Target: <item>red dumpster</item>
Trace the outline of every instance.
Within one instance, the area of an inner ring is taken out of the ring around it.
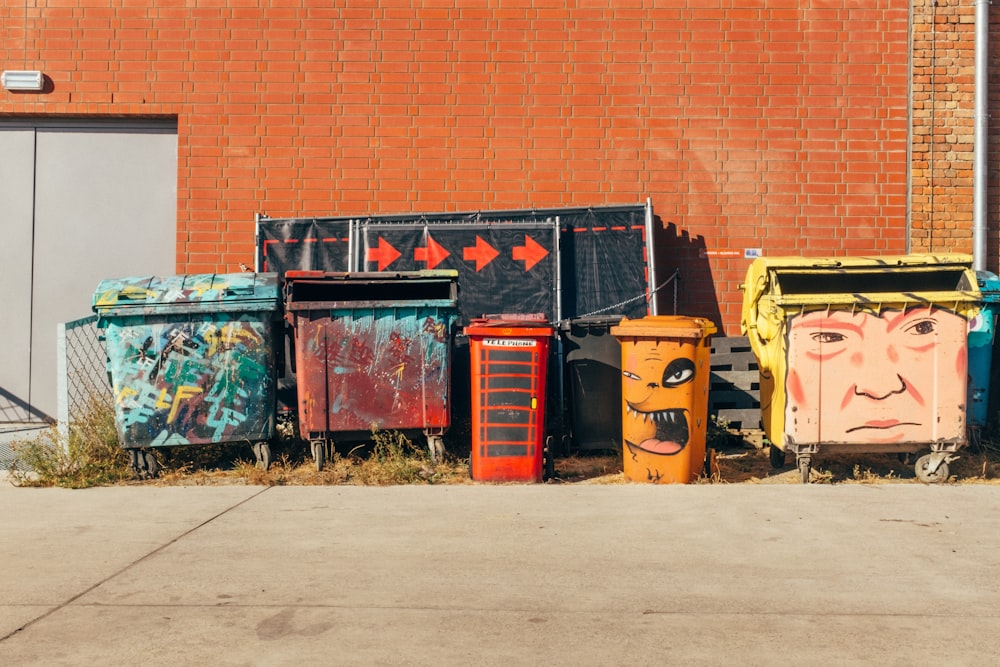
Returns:
[[[367,436],[372,428],[398,430],[404,432],[423,431],[433,458],[443,455],[443,435],[450,425],[449,395],[452,328],[457,315],[457,271],[434,271],[387,273],[326,273],[314,271],[290,271],[285,274],[286,317],[294,329],[295,364],[301,437],[310,441],[317,468],[323,468],[327,446],[335,434],[347,439]]]
[[[501,315],[474,320],[465,330],[470,342],[472,388],[472,442],[470,462],[470,472],[473,479],[481,481],[499,481],[541,482],[543,478],[545,419],[546,377],[550,340],[555,332],[542,315],[511,316]]]

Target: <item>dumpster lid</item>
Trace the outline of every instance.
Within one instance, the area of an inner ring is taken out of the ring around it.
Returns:
[[[592,315],[561,320],[558,324],[560,331],[569,331],[577,329],[598,330],[605,330],[612,326],[619,324],[625,316],[621,313],[614,314]]]
[[[288,311],[298,311],[332,307],[336,308],[368,306],[375,307],[422,305],[453,308],[457,306],[458,291],[458,272],[454,270],[427,270],[407,272],[348,272],[290,271],[285,273],[285,300]]]
[[[988,271],[977,271],[976,275],[978,286],[981,292],[983,301],[989,303],[996,303],[1000,302],[1000,277],[993,273]]]
[[[696,317],[669,315],[651,316],[635,319],[623,318],[619,324],[611,328],[611,333],[617,337],[632,337],[683,338],[700,339],[714,334],[717,330],[715,324],[707,319]]]
[[[277,273],[242,272],[229,274],[195,274],[168,276],[140,276],[115,279],[106,279],[100,282],[94,295],[93,309],[101,314],[112,314],[129,310],[154,307],[160,312],[167,312],[181,308],[188,312],[194,307],[203,306],[215,309],[255,310],[277,308],[279,301]]]
[[[743,289],[747,291],[744,302],[756,302],[765,293],[780,305],[811,305],[865,303],[940,303],[960,301],[977,301],[980,297],[976,279],[971,269],[971,257],[963,254],[938,255],[919,254],[913,255],[873,257],[768,257],[755,259],[749,268]]]

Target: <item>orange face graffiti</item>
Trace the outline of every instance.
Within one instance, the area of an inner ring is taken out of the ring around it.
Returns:
[[[698,372],[694,359],[695,346],[690,343],[648,340],[635,342],[623,360],[623,398],[624,402],[623,435],[626,445],[634,458],[641,453],[663,456],[676,455],[685,449],[691,437],[691,420],[690,407],[693,403],[694,381]]]

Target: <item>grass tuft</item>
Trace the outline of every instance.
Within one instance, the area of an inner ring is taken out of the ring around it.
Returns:
[[[91,400],[83,411],[83,415],[70,426],[68,437],[53,427],[33,439],[11,443],[15,457],[10,466],[11,479],[19,486],[81,488],[116,484],[133,478],[128,453],[119,446],[113,409],[103,401]]]

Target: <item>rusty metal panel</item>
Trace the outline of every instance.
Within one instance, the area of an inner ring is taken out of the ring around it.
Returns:
[[[334,433],[364,434],[372,429],[422,430],[443,433],[450,425],[449,399],[452,333],[457,317],[457,273],[450,271],[388,273],[324,274],[317,272],[289,272],[286,276],[287,319],[293,324],[294,334],[300,432],[306,438],[325,437]]]
[[[304,434],[314,435],[337,432],[369,431],[372,427],[399,429],[446,429],[450,424],[449,396],[450,334],[457,312],[431,307],[405,308],[355,308],[335,309],[298,318],[295,330],[301,429]]]
[[[275,356],[279,302],[275,274],[234,274],[210,276],[147,277],[102,281],[94,298],[104,336],[115,404],[116,423],[121,444],[127,448],[216,443],[249,440],[267,440],[273,437],[275,404]]]

